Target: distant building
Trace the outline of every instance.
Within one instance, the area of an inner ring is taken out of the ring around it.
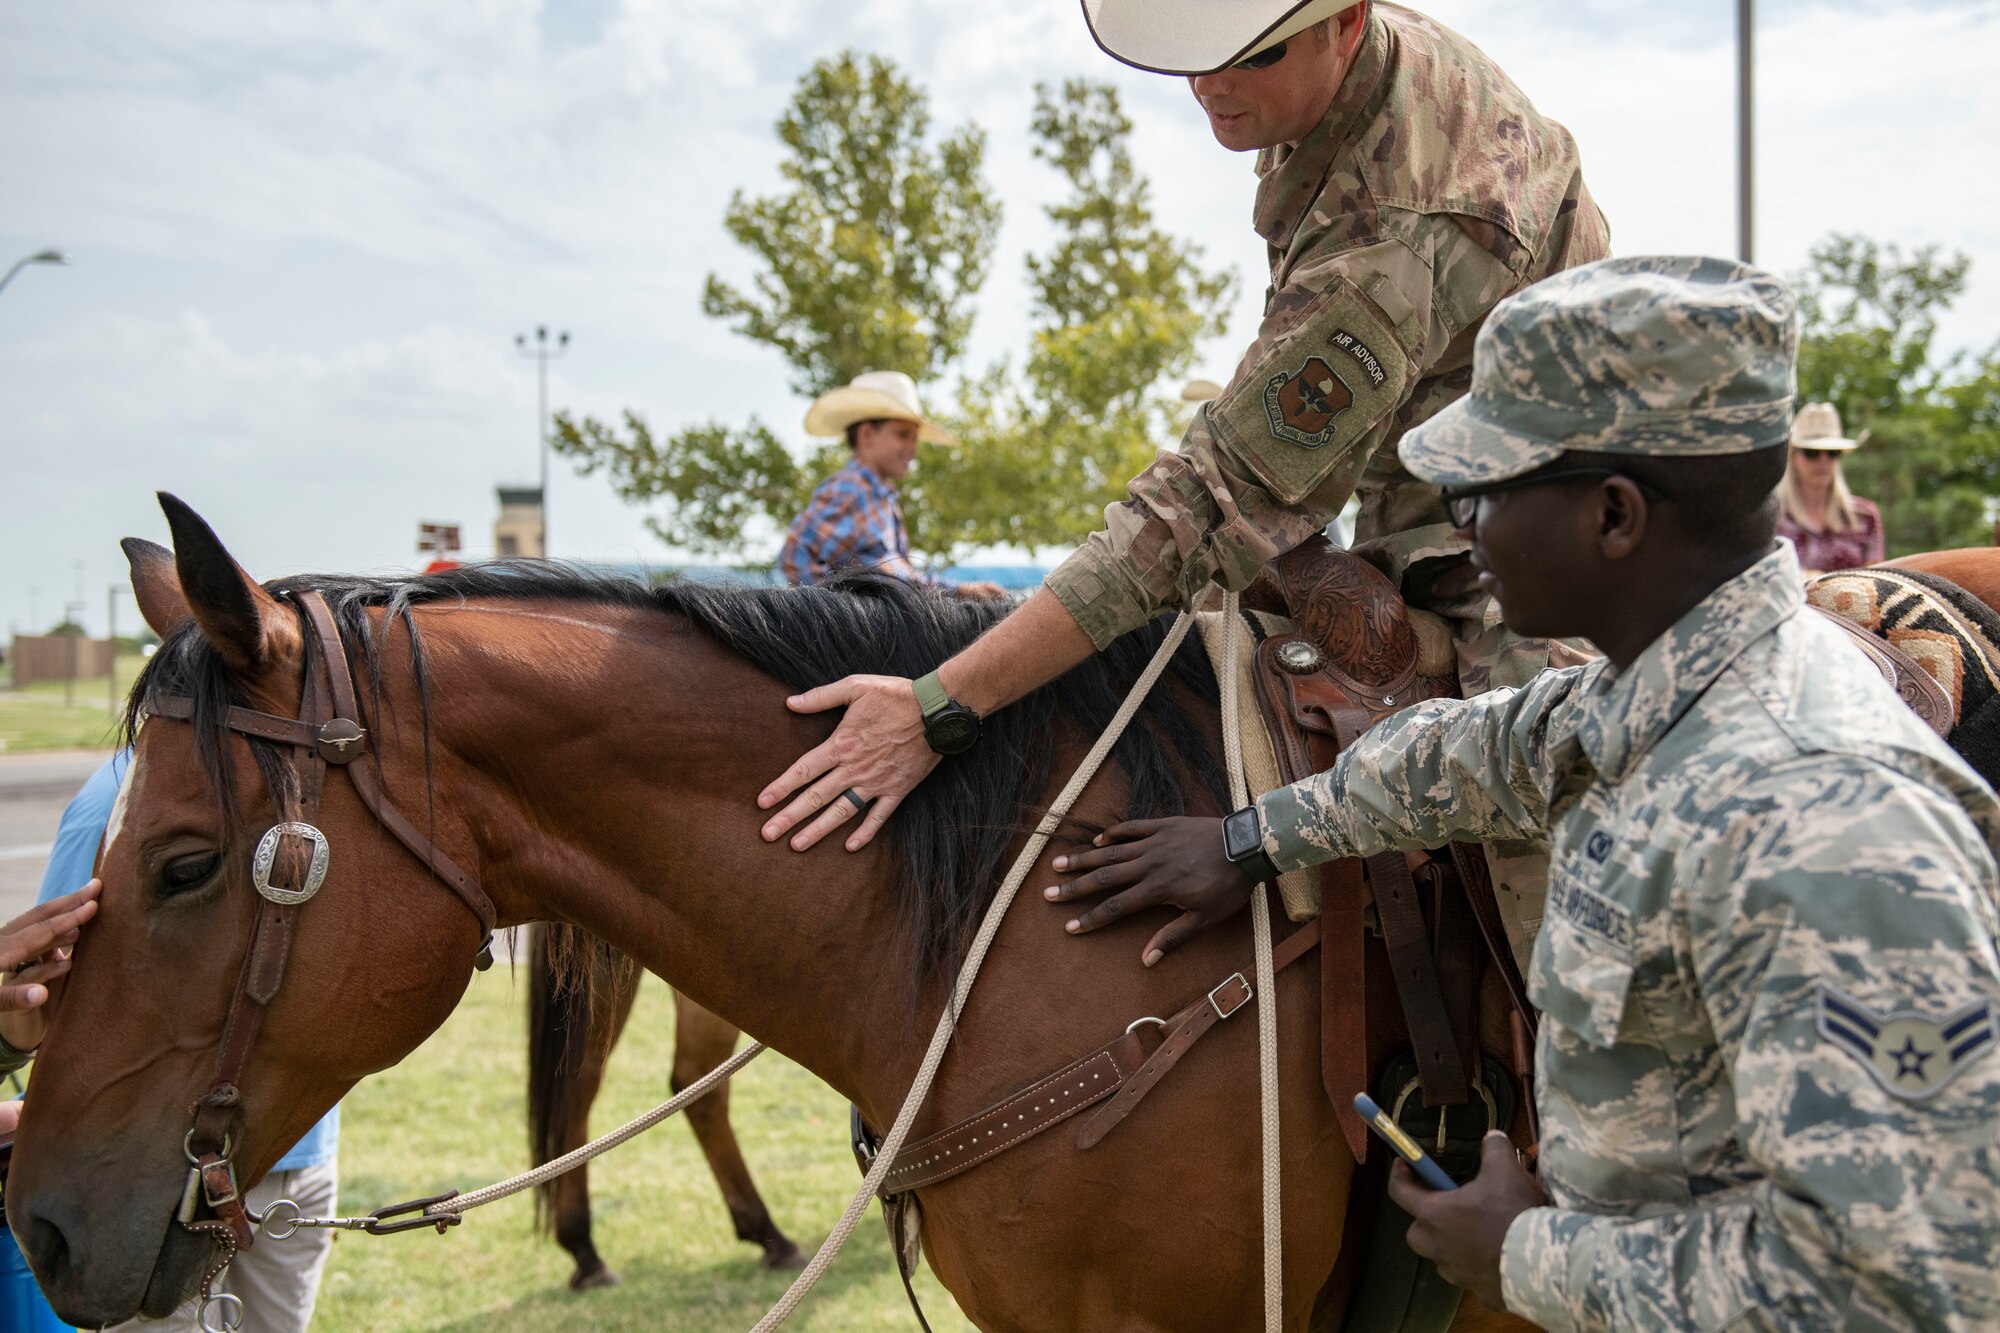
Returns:
[[[496,488],[500,509],[494,530],[494,550],[502,558],[517,556],[540,558],[546,554],[543,503],[543,493],[540,487],[501,487]]]

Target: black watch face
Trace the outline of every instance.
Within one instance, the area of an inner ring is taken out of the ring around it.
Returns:
[[[959,708],[943,712],[931,719],[926,728],[928,741],[934,750],[944,755],[955,755],[970,749],[976,742],[980,733],[979,719],[968,709]]]
[[[1253,810],[1244,810],[1231,815],[1224,822],[1225,856],[1233,862],[1238,861],[1261,849],[1260,829]]]

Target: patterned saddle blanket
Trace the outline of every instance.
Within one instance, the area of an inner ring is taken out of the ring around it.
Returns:
[[[1951,703],[1958,723],[1946,740],[1990,782],[2000,781],[2000,615],[1950,581],[1920,571],[1875,567],[1828,573],[1807,581],[1807,602],[1866,630],[1904,653],[1939,683]]]

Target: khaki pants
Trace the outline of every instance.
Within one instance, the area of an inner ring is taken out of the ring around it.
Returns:
[[[332,1244],[332,1231],[311,1228],[281,1241],[260,1237],[249,1251],[239,1254],[218,1283],[218,1289],[236,1295],[245,1304],[241,1333],[303,1333],[310,1321],[321,1277]],[[338,1161],[314,1167],[270,1173],[246,1194],[250,1210],[259,1214],[281,1197],[296,1202],[306,1217],[332,1216],[337,1200]],[[198,1303],[191,1303],[160,1321],[137,1320],[114,1326],[121,1333],[198,1333]]]

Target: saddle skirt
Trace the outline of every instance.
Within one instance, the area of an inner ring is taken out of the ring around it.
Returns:
[[[1943,720],[1931,718],[1910,689],[1892,679],[1906,699],[1950,742],[1962,749],[1959,734],[2000,696],[2000,617],[1964,590],[1943,579],[1919,571],[1874,567],[1822,574],[1808,581],[1805,595],[1810,605],[1873,636],[1918,668],[1938,686],[1948,710]]]

